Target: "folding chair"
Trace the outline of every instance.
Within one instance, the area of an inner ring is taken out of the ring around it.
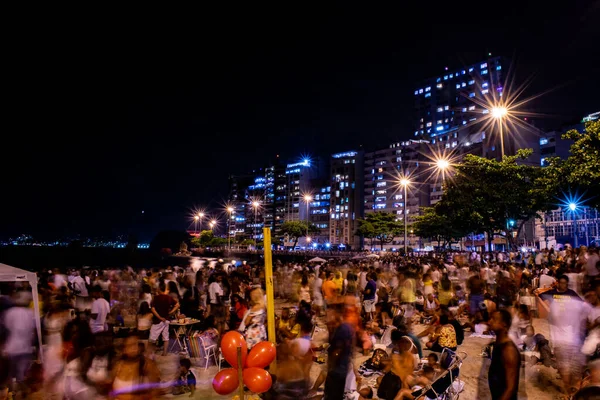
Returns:
[[[206,361],[205,364],[205,371],[208,367],[211,356],[214,360],[215,361],[215,365],[219,365],[219,370],[220,368],[220,363],[218,358],[217,357],[217,345],[215,344],[209,344],[208,346],[205,340],[202,336],[198,336],[198,340],[199,339],[201,344],[204,351],[204,357]]]

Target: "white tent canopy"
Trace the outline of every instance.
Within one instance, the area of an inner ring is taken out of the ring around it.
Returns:
[[[20,269],[0,263],[0,282],[27,282],[31,285],[34,310],[34,315],[38,339],[40,361],[42,361],[42,335],[40,315],[38,292],[38,287],[37,274],[35,273]]]
[[[317,257],[310,259],[309,262],[326,262],[326,260],[319,257]]]

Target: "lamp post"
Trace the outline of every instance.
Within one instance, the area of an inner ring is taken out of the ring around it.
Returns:
[[[231,249],[231,245],[230,241],[231,237],[230,226],[230,222],[232,218],[232,215],[234,211],[234,208],[230,206],[228,206],[227,209],[228,213],[229,213],[227,225],[228,246],[228,248],[229,252]]]
[[[410,180],[406,178],[402,178],[399,183],[403,186],[404,192],[404,211],[403,209],[404,217],[404,251],[405,257],[407,254],[407,188],[410,183]]]
[[[202,229],[202,220],[205,214],[202,212],[201,212],[197,215],[199,222],[200,228],[200,232]]]
[[[571,202],[568,206],[572,214],[573,228],[574,244],[574,248],[575,250],[578,246],[577,228],[576,223],[576,216],[577,204],[573,202]]]
[[[195,216],[194,217],[194,222],[195,226],[194,233],[197,234],[198,232],[198,221],[200,217],[197,215]]]
[[[504,152],[503,129],[503,120],[506,115],[507,115],[508,111],[506,107],[502,106],[494,106],[491,110],[491,114],[493,118],[497,120],[499,124],[500,133],[501,149],[501,154],[502,160],[504,156]]]
[[[255,245],[255,250],[257,247],[257,235],[256,231],[257,223],[257,212],[260,205],[261,204],[257,201],[253,201],[251,204],[254,209],[254,230],[253,228],[254,233]]]
[[[306,231],[306,235],[307,249],[308,247],[308,243],[310,243],[309,231],[310,217],[310,213],[309,209],[310,203],[313,199],[313,198],[310,194],[306,194],[303,198],[306,204],[306,209],[307,213],[306,220],[307,224]]]
[[[210,230],[212,231],[214,227],[216,224],[216,220],[211,220],[209,223]]]

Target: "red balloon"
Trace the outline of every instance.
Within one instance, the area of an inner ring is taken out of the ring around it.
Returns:
[[[231,393],[236,390],[239,386],[238,371],[232,368],[228,368],[222,370],[217,373],[213,379],[212,384],[213,388],[215,392],[221,395],[226,395]]]
[[[276,355],[276,349],[275,345],[271,342],[267,341],[262,341],[257,344],[251,349],[250,353],[247,358],[246,363],[247,367],[251,367],[264,368],[268,366],[275,359]]]
[[[247,348],[247,344],[242,334],[236,331],[229,331],[222,337],[221,344],[221,351],[225,359],[232,367],[237,369],[238,366],[237,361],[237,348],[241,346],[242,352],[242,366],[245,365],[248,352]]]
[[[269,390],[272,384],[272,379],[270,373],[263,369],[255,367],[243,369],[243,379],[244,383],[251,392],[258,393],[263,393]]]

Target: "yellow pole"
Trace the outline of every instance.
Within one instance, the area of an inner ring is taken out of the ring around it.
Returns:
[[[269,341],[276,345],[275,317],[274,306],[275,308],[274,299],[273,274],[271,243],[271,228],[263,228],[264,242],[265,277],[266,281],[267,309],[267,329]],[[270,366],[269,372],[273,374],[276,372],[276,359]]]
[[[242,354],[242,348],[238,346],[237,350],[237,354],[238,378],[239,382],[238,389],[239,400],[244,400],[244,390],[243,375]]]

